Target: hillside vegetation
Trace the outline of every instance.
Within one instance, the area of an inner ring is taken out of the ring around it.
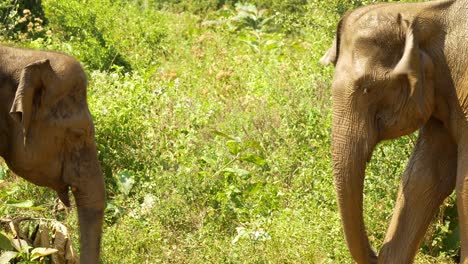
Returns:
[[[331,44],[339,17],[348,9],[380,1],[340,0],[252,0],[248,3],[232,0],[134,0],[13,0],[0,2],[0,33],[3,44],[67,52],[80,60],[86,69],[89,81],[88,100],[94,118],[99,155],[106,179],[108,201],[102,245],[102,263],[352,263],[345,243],[334,192],[330,153],[331,103],[330,84],[334,68],[321,66],[318,61]],[[413,135],[379,145],[368,166],[365,184],[365,219],[372,246],[380,249],[391,215],[400,177],[417,136]],[[14,175],[3,165],[0,169],[0,214],[2,218],[28,217],[56,219],[68,226],[75,247],[79,252],[76,210],[56,211],[55,192],[28,183]],[[453,232],[456,221],[454,198],[450,197],[432,225],[417,256],[417,263],[451,263],[456,261],[459,245]]]

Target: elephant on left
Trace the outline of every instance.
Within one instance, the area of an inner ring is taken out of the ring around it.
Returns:
[[[72,57],[61,53],[23,49],[0,46],[0,155],[14,173],[35,184],[48,187],[56,191],[60,200],[67,206],[71,206],[68,194],[70,188],[76,200],[80,230],[80,240],[81,250],[80,263],[92,264],[99,263],[100,245],[105,204],[105,184],[98,159],[94,135],[94,125],[87,105],[86,94],[87,85],[86,76],[79,62]]]

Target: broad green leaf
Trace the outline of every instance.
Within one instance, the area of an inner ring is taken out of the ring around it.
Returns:
[[[235,140],[235,138],[224,133],[216,130],[212,130],[212,133],[219,136],[226,138],[226,139]]]
[[[29,210],[39,211],[43,211],[47,209],[45,207],[35,206],[31,206],[33,207],[28,207]]]
[[[0,264],[9,264],[11,260],[15,258],[17,256],[18,252],[8,251],[4,252],[0,255]]]
[[[13,207],[24,208],[28,208],[33,207],[33,201],[31,200],[25,200],[21,201],[13,200],[8,200],[5,204],[5,205]]]
[[[127,196],[130,192],[135,182],[135,181],[133,178],[134,176],[132,172],[126,170],[119,173],[118,177],[120,189],[121,192]]]
[[[214,167],[216,166],[217,162],[213,159],[209,157],[206,156],[202,156],[201,159],[202,160],[208,164]]]
[[[251,175],[250,174],[250,172],[246,170],[238,168],[226,168],[222,171],[232,173],[239,176],[243,177]]]
[[[257,193],[262,191],[264,186],[262,183],[256,182],[257,183],[249,184],[245,190],[246,193],[252,194]]]
[[[227,18],[231,17],[234,13],[232,10],[228,9],[221,9],[216,12],[216,13],[218,16],[219,17]]]
[[[452,230],[450,234],[448,234],[444,240],[445,250],[454,250],[460,247],[460,224],[458,223],[453,230]]]
[[[227,146],[231,154],[236,155],[241,151],[241,150],[240,146],[238,142],[234,140],[228,140],[226,143]]]
[[[240,239],[247,238],[248,238],[249,235],[247,230],[243,227],[236,227],[237,234],[236,237],[230,242],[233,244],[237,243]]]
[[[6,234],[2,232],[0,232],[0,249],[3,250],[12,250],[14,249],[11,243],[12,238],[11,238]]]
[[[259,142],[255,141],[249,141],[245,142],[245,144],[246,147],[251,147],[256,149],[262,152],[264,152],[265,151],[263,147],[261,146]]]
[[[259,166],[263,166],[267,163],[265,159],[265,158],[262,157],[258,155],[254,154],[247,154],[249,155],[245,155],[240,158],[242,160],[247,161]]]
[[[31,252],[31,260],[33,260],[37,259],[41,257],[47,256],[55,253],[59,251],[58,250],[53,248],[49,248],[37,247],[39,248],[34,248]]]

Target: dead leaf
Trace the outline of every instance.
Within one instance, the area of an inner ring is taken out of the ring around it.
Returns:
[[[72,241],[69,239],[68,239],[66,247],[66,256],[67,264],[77,264],[79,263],[79,259],[77,255],[75,253],[72,246]]]
[[[12,232],[13,237],[17,237],[18,235],[18,233],[17,233],[15,225],[13,221],[11,221],[8,223],[11,234]]]
[[[53,226],[53,230],[54,234],[53,236],[54,240],[53,243],[53,248],[57,249],[58,251],[57,253],[52,255],[52,263],[59,264],[65,264],[66,262],[66,257],[65,259],[66,251],[66,242],[68,238],[68,233],[66,227],[60,223],[56,222]]]
[[[59,251],[57,253],[52,255],[52,263],[57,264],[78,264],[78,259],[73,250],[72,246],[72,242],[69,237],[67,228],[63,224],[56,222],[53,226],[54,238],[53,247]]]
[[[38,226],[38,232],[37,230],[36,236],[33,243],[33,247],[37,248],[38,247],[50,248],[51,246],[49,237],[50,233],[50,231],[47,225],[47,224],[42,221],[41,221]]]

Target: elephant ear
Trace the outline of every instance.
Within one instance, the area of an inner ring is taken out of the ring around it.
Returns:
[[[426,97],[428,92],[433,92],[432,82],[433,64],[432,60],[428,54],[421,49],[418,36],[417,24],[413,22],[413,24],[406,20],[402,20],[402,26],[406,31],[405,44],[403,54],[400,60],[392,71],[392,75],[398,77],[402,76],[406,78],[409,84],[409,94],[411,99],[416,103],[416,107],[420,114],[424,114],[428,108]]]
[[[339,57],[341,40],[341,36],[345,19],[346,19],[347,15],[345,15],[338,23],[336,35],[331,47],[319,61],[322,65],[327,66],[331,64],[336,65],[337,62]]]
[[[322,65],[327,66],[331,64],[336,65],[336,63],[338,58],[337,53],[337,38],[335,38],[331,47],[319,61]]]
[[[31,123],[33,116],[37,111],[39,106],[40,106],[50,82],[50,77],[53,73],[53,70],[48,59],[37,61],[28,65],[21,71],[19,83],[10,112],[11,117],[22,125],[23,139],[25,146],[29,127]]]

